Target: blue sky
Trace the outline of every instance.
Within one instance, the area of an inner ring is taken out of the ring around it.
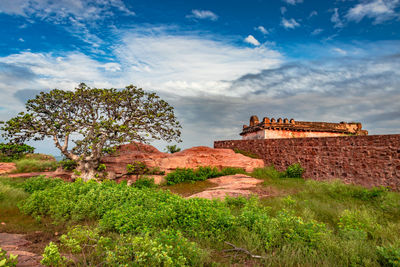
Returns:
[[[0,0],[0,120],[6,120],[23,110],[23,103],[40,91],[54,88],[72,89],[81,82],[96,87],[122,87],[133,84],[158,93],[175,107],[177,115],[183,125],[183,147],[212,144],[217,139],[238,139],[241,125],[247,123],[250,115],[293,118],[297,120],[326,121],[360,121],[371,134],[400,133],[400,13],[400,0],[341,0],[323,1],[307,0],[191,1],[69,0]],[[34,144],[42,152],[52,152],[51,143]],[[160,148],[166,144],[156,143]]]

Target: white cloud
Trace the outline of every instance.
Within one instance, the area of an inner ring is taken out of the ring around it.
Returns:
[[[287,12],[287,8],[283,6],[280,8],[280,10],[282,15],[283,15]]]
[[[332,50],[336,53],[342,55],[347,55],[347,51],[344,50],[340,48],[333,48]]]
[[[282,18],[281,24],[284,28],[289,29],[293,29],[300,26],[300,25],[296,20],[292,18],[288,20],[284,18]]]
[[[96,0],[92,1],[80,0],[59,0],[55,1],[49,0],[32,0],[28,1],[24,0],[14,0],[12,1],[0,1],[0,13],[4,13],[12,15],[18,15],[26,17],[38,17],[44,20],[59,23],[68,19],[72,16],[79,21],[91,21],[100,20],[105,17],[113,15],[111,8],[115,8],[129,15],[134,15],[135,13],[127,8],[122,0]]]
[[[282,1],[288,3],[286,4],[295,5],[298,3],[302,3],[304,1],[302,0],[282,0]]]
[[[311,18],[318,15],[318,12],[314,10],[315,11],[313,11],[309,14],[308,18]]]
[[[216,21],[218,18],[218,16],[214,13],[212,11],[206,10],[199,10],[196,9],[192,10],[191,14],[186,16],[188,18],[204,19],[209,20]]]
[[[334,27],[336,28],[340,28],[344,27],[344,25],[341,19],[340,18],[338,10],[338,8],[334,8],[333,13],[331,17],[331,22],[334,23]]]
[[[13,0],[11,1],[0,1],[0,13],[12,15],[18,15],[26,18],[30,22],[36,19],[42,20],[54,24],[62,24],[67,32],[96,48],[103,44],[103,41],[89,30],[91,27],[98,27],[98,23],[102,22],[105,18],[115,16],[114,12],[118,10],[127,15],[135,15],[135,13],[127,8],[122,0],[95,0],[91,1],[83,0],[28,0]],[[24,23],[21,27],[26,27]]]
[[[255,46],[259,46],[260,44],[258,40],[253,36],[251,35],[249,35],[243,40],[247,43],[251,44]]]
[[[22,38],[19,38],[18,41],[20,42],[24,42],[26,41]]]
[[[311,32],[311,35],[318,35],[323,32],[323,29],[319,28],[316,29]]]
[[[349,10],[347,14],[346,13],[346,18],[350,21],[354,21],[359,22],[365,17],[373,19],[375,24],[378,24],[396,17],[399,17],[399,13],[398,15],[394,9],[400,5],[400,0],[374,0],[372,1],[366,1],[358,4]]]
[[[266,30],[264,26],[259,26],[254,29],[260,32],[265,35],[269,33],[267,29]]]

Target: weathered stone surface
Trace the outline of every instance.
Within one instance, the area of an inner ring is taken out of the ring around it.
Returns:
[[[319,180],[323,180],[340,179],[347,183],[359,184],[367,187],[378,186],[389,186],[395,190],[400,191],[400,134],[395,135],[380,135],[336,137],[312,138],[271,139],[259,140],[236,140],[218,141],[214,142],[214,148],[235,148],[254,153],[264,159],[267,166],[273,164],[279,170],[284,170],[291,164],[299,162],[305,170],[304,177]]]
[[[149,145],[136,143],[130,143],[132,144],[123,145],[118,148],[115,154],[116,155],[104,157],[101,162],[106,165],[106,169],[111,178],[119,177],[126,173],[126,168],[127,164],[131,164],[135,161],[139,161],[143,162],[150,167],[159,167],[161,171],[165,171],[167,173],[178,168],[196,168],[200,166],[211,166],[219,168],[228,167],[234,167],[243,168],[247,171],[251,171],[255,168],[264,166],[263,160],[259,159],[253,159],[236,153],[230,149],[215,149],[203,146],[190,148],[183,151],[171,154],[167,153],[162,153],[155,148]]]
[[[16,167],[15,163],[7,162],[0,162],[0,174],[10,173],[11,172],[15,170],[16,168]]]
[[[208,179],[209,182],[216,184],[216,187],[211,188],[196,194],[190,196],[187,198],[192,198],[199,197],[197,198],[216,199],[223,199],[227,196],[235,197],[240,196],[248,196],[252,194],[255,194],[254,190],[258,184],[262,183],[264,181],[259,179],[253,178],[249,176],[241,174],[234,175],[224,176],[216,178]]]

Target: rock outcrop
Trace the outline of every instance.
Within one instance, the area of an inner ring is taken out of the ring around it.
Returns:
[[[102,163],[106,164],[106,168],[110,178],[124,177],[127,171],[126,168],[127,164],[131,164],[136,161],[144,162],[149,167],[158,167],[161,171],[170,172],[178,168],[196,168],[202,166],[210,166],[219,168],[232,167],[242,168],[249,172],[255,168],[264,166],[263,160],[259,159],[253,159],[237,153],[230,149],[215,149],[203,146],[195,147],[171,154],[161,152],[152,146],[139,143],[133,143],[120,146],[113,155],[107,156],[102,159]]]
[[[4,174],[9,173],[15,170],[16,170],[16,166],[15,163],[9,162],[0,162],[0,174]]]

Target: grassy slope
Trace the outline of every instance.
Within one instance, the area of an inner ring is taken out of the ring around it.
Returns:
[[[227,246],[223,243],[200,240],[194,240],[211,251],[211,261],[216,261],[222,264],[230,265],[235,263],[274,266],[313,266],[317,265],[332,266],[344,265],[367,266],[377,266],[378,262],[376,250],[377,246],[400,245],[400,194],[383,190],[367,190],[361,187],[345,185],[339,182],[318,182],[310,180],[284,178],[271,167],[254,171],[251,175],[257,178],[264,179],[264,186],[279,192],[279,196],[261,199],[260,203],[274,216],[284,209],[292,211],[296,215],[307,221],[311,219],[325,224],[331,233],[321,240],[322,244],[319,250],[313,251],[290,242],[285,246],[263,252],[261,248],[265,245],[260,241],[258,233],[243,231],[235,232],[235,236],[229,237],[238,245],[267,258],[261,261],[249,259],[241,254],[235,255],[220,252]],[[7,225],[0,225],[0,231],[29,233],[36,231],[52,232],[60,230],[44,217],[40,224],[30,216],[21,214],[15,203],[30,196],[19,187],[23,179],[14,179],[0,178],[0,221]],[[184,196],[190,193],[195,193],[210,186],[207,181],[188,183],[165,187]],[[232,214],[241,215],[242,208],[230,205]]]

